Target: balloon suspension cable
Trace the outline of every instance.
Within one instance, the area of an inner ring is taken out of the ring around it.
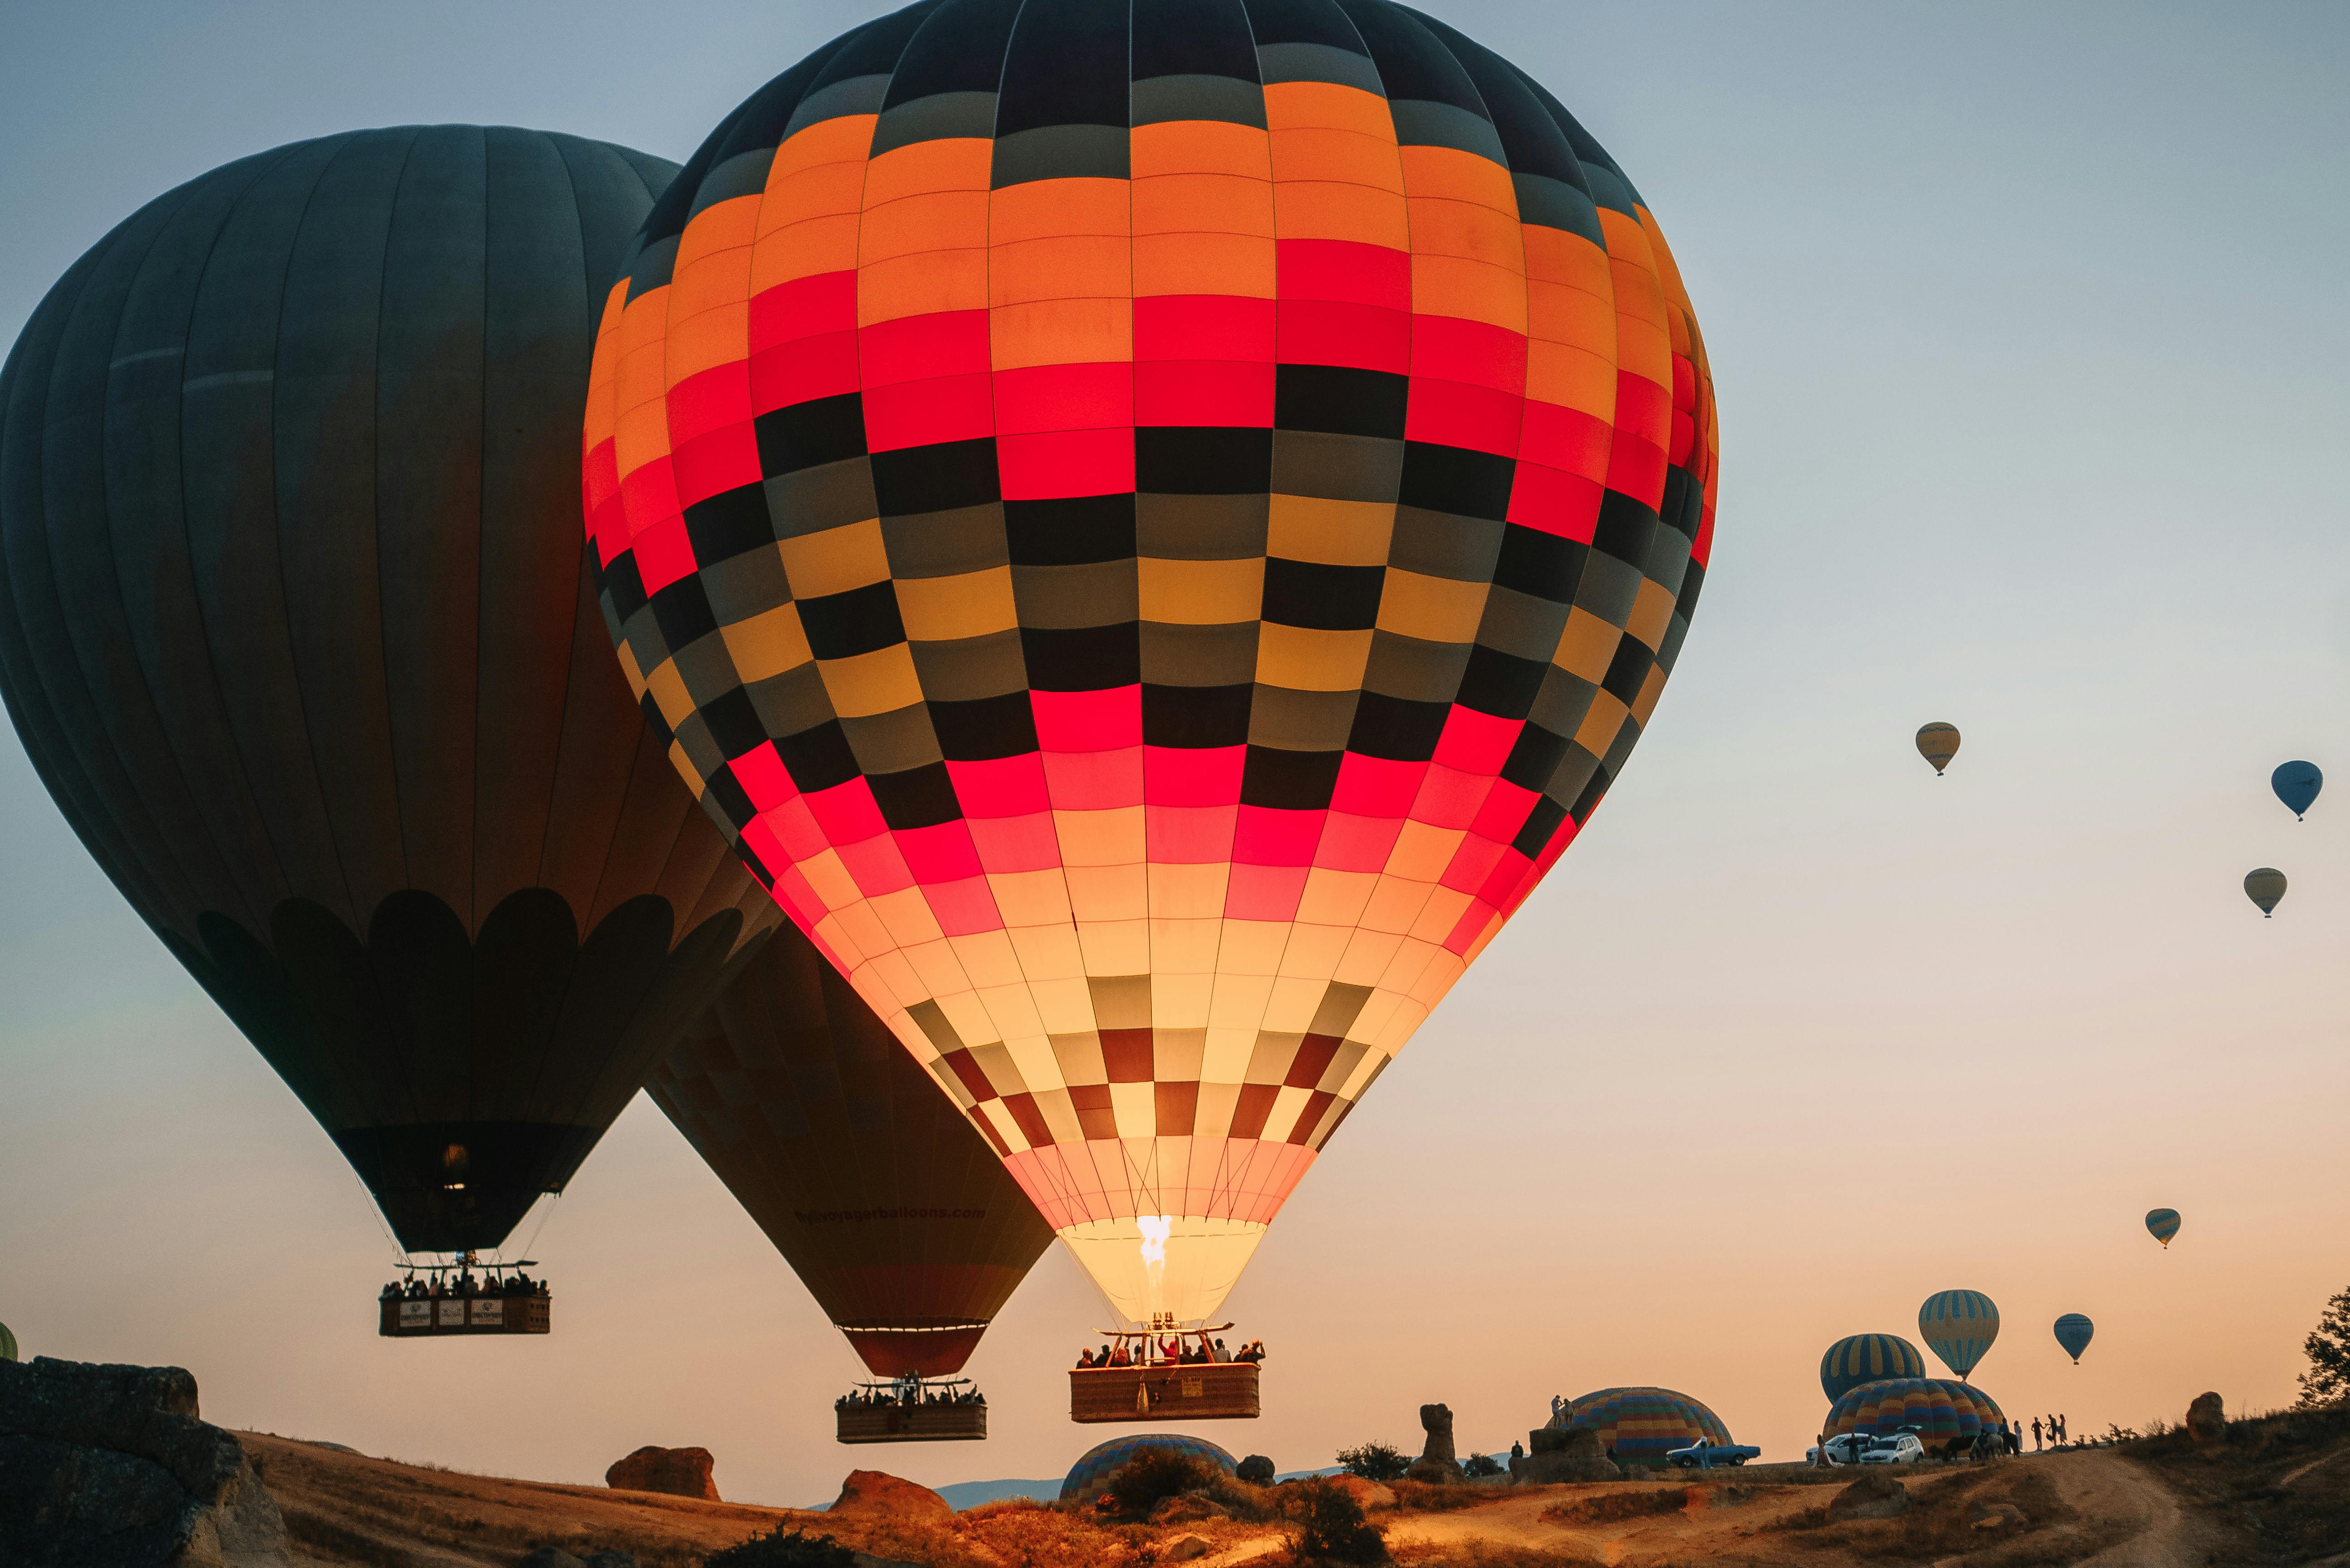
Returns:
[[[409,1253],[401,1246],[384,1218],[375,1196],[354,1168],[346,1164],[346,1172],[359,1188],[365,1199],[367,1210],[374,1220],[385,1240],[391,1249],[395,1262],[395,1267],[403,1272],[412,1272],[415,1266]]]
[[[546,1200],[541,1206],[541,1212],[537,1222],[521,1251],[525,1254],[535,1254],[536,1241],[551,1217],[561,1196],[559,1189],[542,1195]]]

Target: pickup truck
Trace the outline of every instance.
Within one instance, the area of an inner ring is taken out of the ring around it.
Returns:
[[[1678,1468],[1711,1469],[1721,1465],[1742,1466],[1750,1459],[1758,1459],[1761,1451],[1757,1447],[1743,1445],[1714,1445],[1702,1442],[1669,1451],[1666,1457],[1670,1463]]]

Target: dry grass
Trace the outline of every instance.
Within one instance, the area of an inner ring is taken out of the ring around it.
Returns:
[[[1507,1495],[1507,1488],[1399,1480],[1386,1483],[1396,1495],[1398,1511],[1443,1512],[1492,1504]]]
[[[1575,1548],[1535,1548],[1474,1538],[1457,1543],[1405,1543],[1395,1548],[1392,1556],[1399,1568],[1567,1568],[1571,1565],[1603,1563],[1605,1558],[1583,1554]]]
[[[1690,1502],[1690,1492],[1682,1487],[1635,1491],[1617,1491],[1566,1498],[1544,1510],[1541,1516],[1545,1521],[1570,1526],[1599,1525],[1632,1519],[1686,1511]]]

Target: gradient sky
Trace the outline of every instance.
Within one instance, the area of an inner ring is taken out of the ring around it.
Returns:
[[[1671,239],[1709,342],[1724,430],[1719,538],[1700,618],[1653,725],[1603,812],[1329,1146],[1229,1304],[1271,1347],[1262,1421],[1196,1429],[1295,1469],[1373,1436],[1417,1449],[1417,1405],[1449,1401],[1464,1447],[1507,1447],[1562,1393],[1652,1382],[1693,1393],[1773,1458],[1794,1457],[1820,1417],[1819,1353],[1846,1332],[1902,1333],[1935,1289],[1987,1291],[2007,1326],[1975,1380],[2017,1415],[2063,1409],[2076,1433],[2178,1415],[2206,1387],[2240,1407],[2288,1403],[2303,1334],[2349,1275],[2350,547],[2342,464],[2350,207],[2350,11],[2324,5],[1429,3],[1549,83],[1627,168]],[[547,1340],[413,1344],[375,1338],[371,1298],[392,1249],[329,1140],[116,896],[64,826],[10,735],[0,763],[0,1314],[33,1354],[189,1366],[212,1419],[494,1473],[584,1482],[640,1443],[708,1446],[729,1498],[806,1504],[870,1463],[928,1482],[1055,1475],[1110,1428],[1070,1426],[1061,1370],[1104,1313],[1074,1264],[1049,1252],[972,1362],[993,1404],[991,1443],[846,1449],[830,1441],[830,1400],[858,1366],[765,1241],[658,1112],[639,1097],[557,1203],[536,1245],[561,1296]],[[146,199],[234,156],[356,125],[468,119],[572,130],[682,159],[735,102],[868,9],[792,4],[16,4],[0,89],[0,342],[76,256]],[[2336,779],[2304,825],[2269,796],[2268,770],[2300,756]],[[1959,723],[1965,750],[1939,781],[1910,747],[1924,721]],[[2262,864],[2293,878],[2275,920],[2262,921],[2237,884]],[[2098,1324],[2077,1369],[2048,1333],[2071,1310]],[[2167,1254],[2139,1227],[2157,1204],[2186,1215]]]

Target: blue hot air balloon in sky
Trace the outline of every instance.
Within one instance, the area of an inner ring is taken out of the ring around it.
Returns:
[[[2304,761],[2291,761],[2279,765],[2272,774],[2272,786],[2278,798],[2301,819],[2322,790],[2323,772],[2314,763]]]
[[[2061,1315],[2054,1324],[2054,1334],[2060,1345],[2072,1358],[2076,1366],[2082,1353],[2088,1345],[2094,1334],[2094,1324],[2085,1314],[2074,1313]]]
[[[2168,1208],[2158,1208],[2148,1211],[2145,1218],[2145,1225],[2149,1233],[2167,1249],[2171,1240],[2180,1229],[2181,1217],[2177,1210]]]

